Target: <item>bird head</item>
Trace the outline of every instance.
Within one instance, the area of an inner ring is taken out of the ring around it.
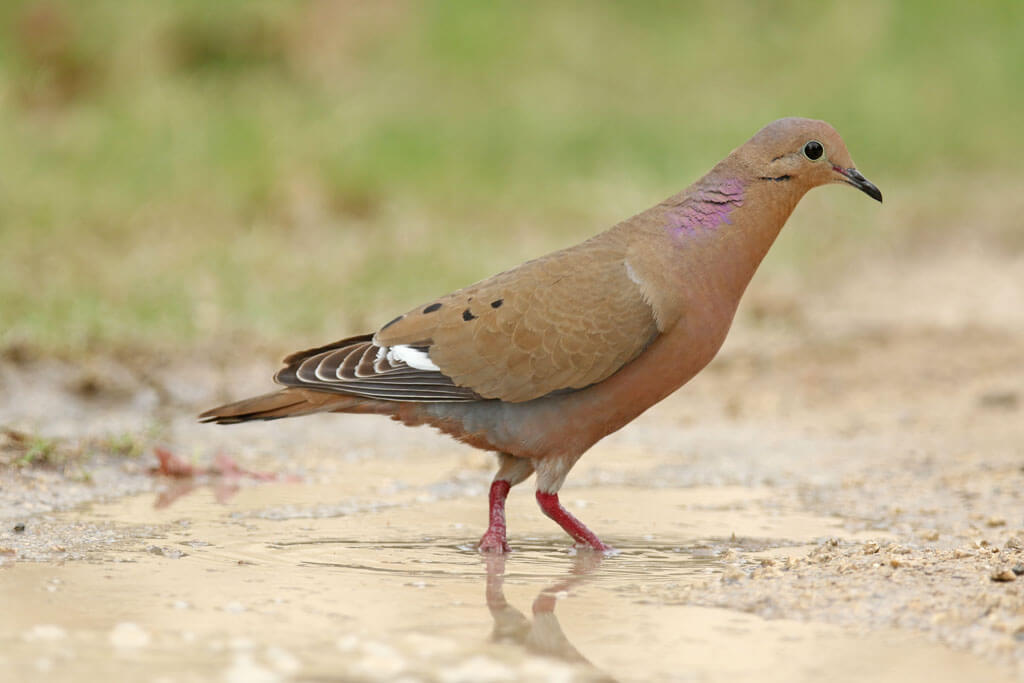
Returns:
[[[817,186],[833,183],[850,184],[881,203],[882,197],[880,190],[857,170],[842,139],[832,126],[822,121],[802,118],[784,118],[767,125],[735,152],[754,177],[761,181],[783,183],[805,191]]]

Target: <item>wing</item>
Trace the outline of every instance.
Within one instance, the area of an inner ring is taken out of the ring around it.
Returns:
[[[456,386],[451,379],[430,366],[421,350],[409,347],[385,348],[375,345],[371,335],[363,335],[342,340],[333,344],[292,354],[283,360],[286,366],[276,374],[275,380],[284,386],[300,387],[381,400],[427,402],[473,401],[482,398],[470,389]]]
[[[614,229],[576,246],[530,262],[416,308],[388,323],[373,337],[374,344],[383,349],[408,348],[423,353],[423,367],[434,367],[455,389],[468,390],[479,397],[514,402],[531,400],[558,391],[579,389],[601,381],[638,356],[659,333],[654,313],[626,262],[627,236]]]

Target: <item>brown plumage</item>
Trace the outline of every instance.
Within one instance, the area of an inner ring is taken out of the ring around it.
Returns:
[[[557,493],[573,464],[594,442],[615,431],[692,378],[713,358],[725,337],[742,294],[757,267],[800,198],[812,187],[835,182],[851,184],[881,202],[881,193],[856,170],[839,135],[825,122],[794,118],[772,122],[686,190],[580,244],[540,258],[416,307],[373,333],[290,355],[274,379],[289,388],[206,411],[200,420],[228,423],[328,412],[378,413],[412,425],[429,424],[473,446],[499,452],[500,466],[490,492],[490,526],[479,544],[482,551],[507,551],[503,504],[510,488],[537,471],[540,507],[578,542],[603,550],[608,547],[559,505]]]

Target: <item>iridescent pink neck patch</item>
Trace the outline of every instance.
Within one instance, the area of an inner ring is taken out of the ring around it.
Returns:
[[[731,224],[729,216],[733,209],[742,206],[744,185],[738,179],[726,179],[714,186],[701,189],[680,205],[672,207],[666,214],[669,221],[669,227],[674,235],[695,234],[701,229],[714,229],[723,224]]]

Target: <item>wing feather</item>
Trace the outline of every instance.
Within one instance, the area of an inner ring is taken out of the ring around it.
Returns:
[[[379,330],[373,339],[381,346],[404,344],[425,346],[431,360],[456,386],[468,388],[482,397],[520,403],[556,392],[583,388],[607,378],[642,352],[659,333],[655,314],[636,282],[630,278],[626,267],[627,235],[613,229],[577,246],[540,258],[411,310]]]
[[[468,388],[456,386],[451,378],[440,372],[414,368],[401,361],[394,362],[387,358],[386,350],[374,344],[371,334],[341,340],[331,345],[293,354],[285,359],[286,366],[276,374],[275,380],[284,385],[383,400],[426,402],[480,400],[480,396]]]

